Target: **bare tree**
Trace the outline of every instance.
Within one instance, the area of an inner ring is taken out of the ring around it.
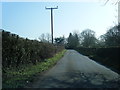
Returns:
[[[49,42],[51,41],[51,37],[49,33],[43,34],[45,33],[41,34],[39,38],[38,39],[42,42],[50,43]]]
[[[46,38],[49,44],[51,41],[51,35],[48,33],[46,33]]]
[[[119,29],[120,25],[120,24],[116,26],[115,26],[108,30],[106,34],[104,36],[105,42],[107,46],[119,46],[120,44],[120,27]]]
[[[82,31],[80,35],[81,35],[81,40],[82,40],[81,44],[85,47],[91,47],[95,45],[96,44],[96,40],[97,40],[95,36],[95,32],[89,29],[85,29],[87,30]]]
[[[117,5],[118,4],[120,0],[112,0],[114,2],[111,4]],[[111,0],[107,0],[106,0],[104,4],[105,5],[109,2],[111,1]]]
[[[45,34],[41,34],[39,38],[40,41],[43,42],[45,41]]]

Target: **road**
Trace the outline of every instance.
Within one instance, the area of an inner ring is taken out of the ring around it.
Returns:
[[[116,88],[120,87],[120,75],[119,75],[111,70],[107,68],[106,67],[101,65],[90,59],[88,57],[78,53],[77,51],[73,50],[67,50],[67,51],[62,59],[52,68],[39,77],[37,80],[30,85],[27,86],[27,88]]]

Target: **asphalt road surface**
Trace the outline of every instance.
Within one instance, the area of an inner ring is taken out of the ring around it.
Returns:
[[[29,88],[116,88],[120,87],[120,75],[116,73],[102,65],[99,64],[85,56],[78,53],[77,51],[73,50],[67,50],[67,51],[62,59],[52,68],[39,77],[37,80],[30,85],[26,86]]]

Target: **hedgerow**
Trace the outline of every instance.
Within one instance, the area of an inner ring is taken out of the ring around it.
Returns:
[[[11,33],[3,30],[2,33],[2,60],[3,70],[7,68],[11,68],[13,67],[18,68],[23,65],[32,64],[36,64],[37,62],[41,62],[50,57],[54,56],[55,54],[56,53],[63,49],[62,48],[54,45],[50,43],[46,43],[40,42],[37,40],[30,40],[26,38],[27,39],[17,36],[19,35],[13,34]]]
[[[96,48],[91,48],[79,47],[75,49],[80,53],[83,54],[96,61],[96,62],[100,62],[99,63],[104,65],[119,73],[120,73],[120,64],[119,66],[120,62],[120,54],[119,56],[120,51],[120,47],[118,46],[114,47],[110,47]]]

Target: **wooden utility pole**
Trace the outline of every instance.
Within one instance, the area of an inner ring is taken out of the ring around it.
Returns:
[[[58,9],[58,6],[53,8],[52,7],[50,8],[45,7],[45,9],[51,10],[51,31],[52,43],[53,45],[53,9]]]

